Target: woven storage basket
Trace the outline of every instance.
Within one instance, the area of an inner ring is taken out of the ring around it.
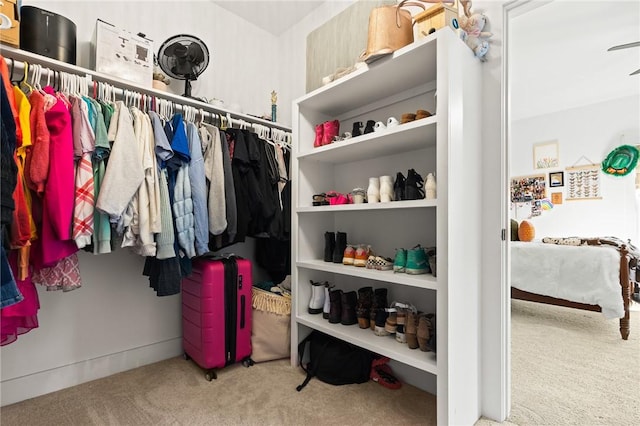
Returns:
[[[252,305],[253,309],[252,330],[252,353],[251,357],[253,361],[260,362],[290,357],[291,298],[268,292],[256,287],[252,287]]]

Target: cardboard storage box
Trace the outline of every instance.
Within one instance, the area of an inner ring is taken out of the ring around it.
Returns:
[[[153,72],[153,58],[154,54],[152,41],[144,37],[116,27],[108,23],[98,19],[92,40],[91,53],[91,66],[95,71],[133,82],[146,88],[151,88]]]
[[[0,0],[0,42],[16,47],[19,47],[19,38],[20,32],[17,0]]]

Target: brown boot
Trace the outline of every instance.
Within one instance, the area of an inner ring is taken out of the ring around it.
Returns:
[[[430,344],[432,342],[436,340],[431,338],[435,336],[435,332],[432,321],[434,318],[434,314],[420,314],[418,320],[417,338],[420,350],[425,352],[432,351],[433,349]]]
[[[417,329],[418,325],[417,314],[414,312],[409,310],[406,315],[404,328],[405,332],[406,340],[407,344],[410,349],[418,349],[419,345],[417,337]]]
[[[370,322],[371,308],[373,300],[373,287],[363,287],[358,290],[358,299],[356,309],[356,311],[359,327],[363,329],[370,328]]]
[[[371,309],[370,322],[370,328],[375,332],[375,327],[376,315],[379,310],[384,310],[387,306],[387,289],[385,288],[374,289],[373,301]],[[384,327],[384,324],[381,326]]]

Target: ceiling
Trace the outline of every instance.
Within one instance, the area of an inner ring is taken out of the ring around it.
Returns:
[[[242,17],[253,24],[276,36],[280,35],[293,26],[312,11],[326,1],[288,0],[265,0],[259,1],[229,0],[210,0],[215,4],[237,15]]]
[[[625,96],[640,95],[640,75],[628,76],[640,67],[640,46],[611,52],[606,51],[611,46],[640,41],[640,1],[589,1],[571,2],[555,0],[517,17],[512,20],[509,47],[509,77],[511,81],[511,118],[515,120],[581,106]]]

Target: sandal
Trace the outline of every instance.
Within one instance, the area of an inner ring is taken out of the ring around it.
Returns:
[[[324,193],[320,193],[318,194],[314,194],[313,196],[313,200],[312,205],[315,206],[329,205],[329,201],[327,201],[326,194]]]

